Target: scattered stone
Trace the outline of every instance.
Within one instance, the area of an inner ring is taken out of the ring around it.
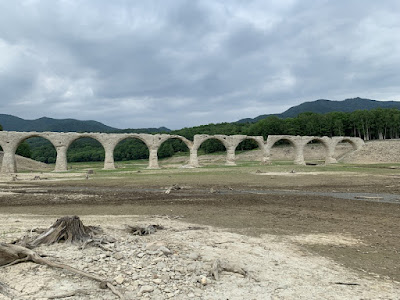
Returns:
[[[145,285],[141,287],[139,293],[141,294],[146,293],[150,293],[154,291],[154,287],[149,285]]]
[[[200,284],[204,286],[208,284],[208,282],[207,277],[203,276],[201,276],[199,282],[202,283]]]
[[[113,279],[116,283],[120,285],[121,284],[125,281],[125,278],[121,275],[119,275]]]
[[[162,246],[158,248],[158,251],[161,251],[164,255],[168,256],[172,254],[172,251],[166,247],[164,246]]]
[[[118,260],[120,260],[124,258],[124,254],[120,253],[122,252],[118,252],[114,254],[114,258]]]
[[[192,260],[198,260],[200,256],[198,253],[194,252],[193,252],[189,254],[188,255],[187,257]]]

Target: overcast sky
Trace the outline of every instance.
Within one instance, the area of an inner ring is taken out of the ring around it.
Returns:
[[[262,114],[279,113],[302,102],[320,99],[341,100],[357,96],[380,100],[400,100],[400,1],[352,0],[341,1],[329,0],[278,0],[274,1],[224,0],[186,0],[133,1],[123,0],[43,0],[0,0],[0,112],[28,119],[43,117],[95,120],[119,128],[136,128],[165,126],[174,129],[211,123],[229,122]]]

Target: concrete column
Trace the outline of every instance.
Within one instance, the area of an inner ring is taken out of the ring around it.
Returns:
[[[113,154],[114,150],[114,147],[105,147],[105,156],[104,167],[103,169],[107,170],[111,170],[115,169],[114,158]]]
[[[2,173],[16,173],[17,171],[15,156],[15,147],[3,147],[4,154],[2,163],[1,172]]]
[[[190,150],[190,158],[188,166],[195,168],[196,168],[200,167],[198,160],[198,149],[193,147]]]
[[[265,144],[262,148],[260,148],[262,152],[262,158],[261,163],[264,164],[271,164],[271,156],[270,151],[271,153],[271,147],[269,145]]]
[[[236,165],[235,160],[235,151],[236,147],[232,146],[228,146],[230,147],[227,147],[227,156],[225,165],[230,166],[234,166]]]
[[[63,172],[67,171],[67,146],[63,145],[61,146],[57,146],[56,149],[57,153],[55,169],[54,171],[57,172]]]
[[[337,163],[337,161],[334,157],[335,147],[334,142],[327,147],[327,154],[325,160],[325,164],[333,164]]]
[[[158,156],[157,151],[158,153],[158,146],[157,148],[153,148],[149,149],[149,164],[147,168],[148,169],[160,169],[158,162]]]
[[[301,165],[305,165],[304,154],[304,148],[305,144],[300,144],[300,143],[295,145],[295,157],[294,164]]]

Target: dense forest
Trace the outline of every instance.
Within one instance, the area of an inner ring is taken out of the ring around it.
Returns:
[[[352,112],[333,112],[322,114],[307,112],[300,114],[296,117],[283,119],[276,116],[271,116],[254,123],[229,123],[211,124],[181,129],[164,133],[180,135],[192,140],[195,134],[218,134],[231,135],[238,134],[262,136],[266,139],[270,135],[300,135],[323,136],[348,136],[359,137],[365,140],[400,138],[400,110],[395,108],[385,109],[379,108],[371,110],[359,110]],[[70,147],[67,154],[68,161],[72,162],[83,161],[104,161],[104,151],[100,143],[93,139],[83,138],[74,142]],[[31,138],[22,143],[17,151],[18,154],[48,163],[55,163],[56,151],[49,141],[42,138]],[[118,144],[114,152],[115,161],[142,159],[148,158],[148,150],[144,143],[136,139],[127,139]],[[180,152],[188,152],[187,146],[179,140],[171,139],[162,144],[158,153],[160,158],[169,157]],[[208,140],[200,147],[200,153],[211,153],[225,150],[224,146],[217,140]],[[237,150],[248,150],[258,148],[256,143],[246,140],[239,145]],[[138,132],[128,129],[123,132]]]

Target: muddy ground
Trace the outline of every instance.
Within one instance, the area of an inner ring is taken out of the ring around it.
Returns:
[[[147,170],[125,174],[121,177],[116,176],[94,175],[86,181],[82,173],[73,178],[54,181],[42,174],[42,180],[37,181],[27,180],[34,175],[25,175],[26,179],[15,182],[3,182],[0,198],[0,210],[1,214],[80,215],[160,215],[177,216],[186,222],[212,226],[248,236],[259,237],[265,234],[290,237],[293,241],[312,253],[332,259],[339,264],[356,271],[362,276],[396,281],[400,281],[400,205],[396,203],[384,203],[379,195],[391,194],[393,199],[400,200],[399,170],[390,168],[378,173],[374,167],[370,171],[356,172],[352,169],[339,172],[311,172],[307,173],[282,171],[269,173],[269,166],[264,166],[259,170],[252,168],[235,168],[230,171],[225,169],[217,170]],[[333,242],[325,243],[317,240],[308,243],[306,236],[339,236],[349,237],[359,242],[346,244]],[[341,199],[335,196],[337,192],[357,193],[357,198],[352,194],[346,199]],[[165,190],[176,183],[181,189],[166,194]],[[329,192],[330,197],[317,194],[302,194],[297,192]],[[376,193],[372,197],[369,193]]]

